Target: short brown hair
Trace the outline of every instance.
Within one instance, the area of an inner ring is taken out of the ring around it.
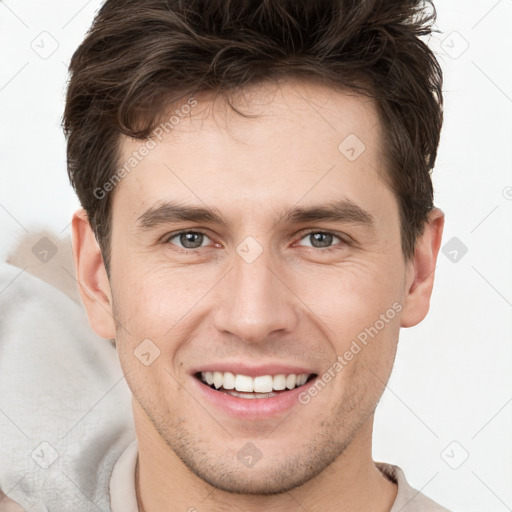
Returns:
[[[63,124],[67,142],[68,175],[95,233],[108,271],[110,266],[111,194],[99,199],[94,192],[113,176],[119,163],[119,143],[121,134],[140,139],[148,138],[169,104],[195,92],[210,91],[225,95],[246,85],[283,77],[302,77],[319,79],[329,85],[360,93],[375,99],[383,128],[385,155],[389,178],[399,202],[403,253],[408,258],[413,254],[416,239],[422,232],[429,212],[433,207],[433,190],[430,173],[435,162],[442,123],[442,71],[433,53],[420,37],[430,35],[437,12],[430,1],[426,6],[419,0],[227,0],[107,0],[100,10],[84,40],[72,57]]]

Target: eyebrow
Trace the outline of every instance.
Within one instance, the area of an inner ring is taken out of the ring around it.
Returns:
[[[373,227],[376,220],[371,214],[347,198],[329,203],[304,207],[287,207],[280,213],[271,228],[283,223],[296,224],[317,221],[324,221],[353,223]],[[137,230],[148,230],[160,225],[184,221],[199,223],[210,223],[220,225],[229,228],[229,220],[216,208],[184,204],[174,201],[168,201],[152,207],[145,211],[136,221]]]

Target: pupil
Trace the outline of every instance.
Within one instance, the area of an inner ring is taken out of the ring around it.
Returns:
[[[312,235],[314,240],[311,244],[315,247],[324,247],[329,246],[332,242],[332,235],[327,233],[316,233]],[[320,245],[316,245],[317,242],[320,242]]]
[[[180,241],[184,247],[189,248],[195,248],[200,247],[202,240],[201,236],[204,236],[200,233],[185,233],[180,236]],[[197,243],[197,239],[199,236],[199,245],[194,245],[194,243]]]

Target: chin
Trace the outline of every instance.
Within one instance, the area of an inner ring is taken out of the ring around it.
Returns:
[[[297,466],[284,471],[282,467],[276,468],[263,466],[258,469],[254,468],[248,468],[240,471],[239,467],[222,470],[210,470],[203,468],[199,471],[190,468],[197,476],[214,488],[228,493],[246,495],[277,495],[285,493],[295,488],[300,486],[315,476],[307,471],[306,475],[302,469],[299,473]]]
[[[314,478],[338,458],[348,444],[325,438],[316,444],[302,440],[302,445],[282,447],[282,443],[275,444],[279,449],[279,456],[271,449],[274,443],[255,440],[236,443],[242,447],[220,449],[218,444],[203,441],[195,442],[189,432],[180,431],[179,435],[174,434],[167,444],[192,473],[215,489],[234,494],[257,495],[277,495],[285,493],[304,484]],[[245,456],[251,454],[252,459]],[[260,452],[256,445],[260,447]]]

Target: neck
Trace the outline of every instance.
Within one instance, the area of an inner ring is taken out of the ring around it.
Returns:
[[[194,474],[176,455],[159,436],[147,417],[136,422],[136,427],[139,449],[135,479],[139,512],[169,512],[206,510],[252,512],[287,512],[298,507],[309,512],[368,512],[389,512],[396,498],[397,486],[386,478],[375,465],[371,456],[371,447],[373,416],[363,425],[351,443],[335,461],[322,472],[302,485],[282,494],[264,495],[235,494],[215,488]]]

